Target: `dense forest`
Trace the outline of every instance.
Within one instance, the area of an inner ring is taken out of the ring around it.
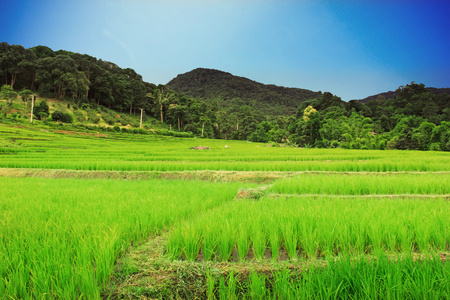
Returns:
[[[213,99],[219,99],[223,102],[225,106],[232,106],[232,99],[240,99],[244,100],[245,104],[251,106],[260,113],[267,116],[283,116],[295,114],[297,108],[303,101],[320,97],[322,93],[298,88],[289,88],[273,85],[266,85],[243,77],[235,76],[229,73],[212,69],[199,68],[179,75],[168,83],[167,86],[175,91],[183,93],[191,97],[197,98],[206,101]]]
[[[112,63],[86,55],[63,50],[54,51],[46,46],[38,46],[27,49],[19,45],[10,45],[4,42],[0,46],[0,82],[3,86],[0,95],[2,110],[1,118],[6,118],[11,111],[11,99],[21,96],[25,102],[32,93],[44,97],[68,100],[75,107],[81,107],[93,110],[102,108],[137,116],[142,108],[146,118],[153,118],[175,131],[191,132],[198,137],[248,140],[258,142],[272,142],[307,147],[365,149],[410,149],[450,151],[450,96],[447,89],[439,90],[426,87],[422,84],[413,83],[399,87],[396,91],[361,101],[354,100],[347,102],[332,94],[262,84],[217,70],[199,69],[180,75],[166,85],[157,85],[145,82],[133,69],[123,69]],[[76,115],[66,116],[60,112],[49,116],[44,103],[37,103],[34,113],[38,119],[48,119],[58,122],[85,122]],[[117,125],[119,121],[111,114],[105,122],[111,126]],[[97,124],[96,116],[92,115],[88,121]]]

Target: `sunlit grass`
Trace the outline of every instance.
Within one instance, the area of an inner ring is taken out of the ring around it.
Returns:
[[[176,226],[173,232],[174,237],[182,236],[178,233],[196,227],[195,236],[201,236],[200,240],[208,240],[209,244],[226,245],[226,250],[218,250],[207,258],[215,260],[227,261],[231,257],[223,254],[236,244],[241,260],[248,251],[250,241],[256,259],[263,259],[267,246],[270,250],[272,259],[277,260],[279,248],[283,248],[292,260],[299,256],[304,258],[329,257],[329,256],[387,252],[392,253],[409,253],[417,251],[425,253],[436,251],[448,251],[450,238],[450,225],[447,221],[450,214],[450,203],[445,199],[365,199],[361,198],[347,199],[320,197],[264,198],[258,201],[240,201],[230,205],[221,206],[194,220],[189,220]],[[183,253],[188,257],[197,257],[188,253],[189,249],[185,248]],[[172,244],[170,236],[168,245],[169,251]],[[180,246],[187,242],[179,239]],[[237,228],[238,233],[229,228]],[[208,251],[215,251],[210,246]],[[207,225],[214,222],[215,226]]]
[[[448,262],[440,263],[439,259],[414,262],[412,257],[418,253],[430,256],[449,251],[450,233],[450,205],[447,198],[449,191],[450,154],[443,152],[353,150],[335,149],[303,149],[284,147],[266,147],[262,144],[237,141],[168,138],[159,136],[115,134],[105,137],[77,134],[69,135],[0,125],[0,168],[22,168],[91,171],[190,171],[215,170],[242,171],[323,171],[342,172],[325,174],[310,173],[275,181],[270,187],[260,188],[257,199],[234,199],[239,188],[251,187],[240,183],[221,184],[196,181],[173,181],[151,180],[146,181],[62,179],[0,178],[0,299],[99,299],[112,278],[114,264],[134,244],[138,244],[157,234],[167,234],[164,259],[169,261],[182,259],[201,264],[205,261],[227,261],[276,263],[281,252],[292,263],[324,262],[327,268],[313,267],[301,275],[285,270],[271,274],[253,272],[241,283],[241,274],[232,272],[219,278],[209,274],[206,279],[205,296],[223,299],[302,299],[333,298],[370,299],[376,298],[419,299],[427,298],[445,299],[450,297],[446,278],[450,277]],[[212,149],[199,151],[189,149],[200,144]],[[385,254],[403,259],[387,259]],[[383,195],[409,196],[392,198]]]
[[[40,299],[44,298],[73,299],[77,298],[98,299],[102,290],[110,281],[114,264],[117,258],[125,252],[132,243],[138,243],[170,227],[176,222],[197,214],[232,199],[242,184],[236,183],[225,184],[202,182],[170,181],[156,181],[82,180],[26,178],[22,179],[2,178],[0,186],[0,299]],[[191,252],[197,251],[198,244],[193,235],[192,247],[187,244],[186,248]]]
[[[450,274],[450,262],[440,262],[439,256],[429,257],[418,262],[411,256],[395,258],[389,258],[384,255],[379,255],[375,259],[346,257],[338,260],[328,259],[320,266],[312,265],[301,273],[290,270],[286,268],[268,273],[261,273],[251,272],[246,280],[236,284],[235,274],[231,272],[225,276],[207,275],[207,281],[208,299],[448,299],[450,295],[450,286],[447,279]]]
[[[405,174],[353,174],[305,174],[276,181],[268,191],[271,192],[285,194],[308,194],[341,195],[376,195],[405,194],[416,194],[420,195],[437,194],[441,195],[450,193],[450,173],[433,174],[429,173]]]
[[[82,135],[67,135],[28,129],[0,126],[0,167],[10,168],[70,169],[75,170],[146,171],[224,170],[235,171],[334,171],[357,172],[436,171],[450,171],[450,153],[442,152],[357,150],[335,149],[302,149],[286,147],[266,147],[262,144],[242,141],[234,141],[195,139],[183,139],[146,135],[113,135],[109,137],[94,137]],[[211,150],[191,150],[191,148],[199,145],[208,146]]]

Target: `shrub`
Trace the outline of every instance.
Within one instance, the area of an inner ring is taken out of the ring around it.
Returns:
[[[52,120],[55,121],[62,121],[60,120],[64,118],[64,113],[60,111],[56,110],[58,111],[55,111],[52,115]]]
[[[46,119],[49,115],[49,107],[45,98],[44,100],[40,101],[35,107],[33,111],[34,115],[40,120],[42,120]]]
[[[332,142],[331,140],[330,147],[331,148],[338,148],[339,146],[339,142],[337,140],[333,140]]]
[[[380,150],[385,150],[386,146],[386,141],[384,140],[380,140],[378,143],[378,147],[376,147]]]
[[[117,119],[108,114],[104,115],[102,117],[106,123],[110,125],[114,125],[117,121]]]
[[[88,117],[91,122],[95,124],[96,124],[100,121],[100,117],[98,115],[97,117],[97,112],[93,110],[89,110],[88,113]]]
[[[82,112],[77,110],[77,111],[74,112],[74,114],[76,118],[79,121],[77,122],[83,123],[86,119]]]
[[[429,145],[429,150],[434,151],[441,151],[440,143],[433,143]]]
[[[55,111],[52,115],[52,119],[53,121],[57,121],[65,123],[72,123],[73,121],[73,117],[69,113],[65,113],[60,111]]]

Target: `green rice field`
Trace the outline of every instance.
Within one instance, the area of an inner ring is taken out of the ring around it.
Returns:
[[[76,133],[67,131],[51,132],[10,127],[0,127],[0,135],[0,168],[28,168],[84,170],[99,171],[103,170],[116,171],[184,171],[213,170],[236,171],[326,171],[349,172],[391,172],[412,171],[427,172],[450,171],[450,154],[445,152],[395,151],[328,149],[304,149],[285,147],[267,147],[273,145],[267,145],[242,141],[207,140],[197,139],[178,139],[152,135],[112,134],[107,136],[94,133]],[[197,146],[208,146],[210,150],[191,150]]]
[[[0,299],[450,299],[450,153],[442,152],[353,150],[335,149],[303,149],[237,141],[174,138],[162,136],[65,131],[0,125]],[[208,146],[209,150],[192,150],[197,146]]]

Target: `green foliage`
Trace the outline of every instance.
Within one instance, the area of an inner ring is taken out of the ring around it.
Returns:
[[[28,89],[25,89],[21,91],[20,90],[19,94],[24,102],[29,102],[27,101],[31,98],[30,97],[33,93],[32,91]]]
[[[67,123],[71,123],[73,122],[73,118],[71,114],[62,112],[60,111],[56,111],[52,113],[52,117],[51,115],[53,121]]]
[[[138,116],[142,107],[144,122],[148,119],[161,120],[144,124],[147,128],[171,128],[180,132],[189,132],[198,137],[209,138],[283,142],[304,147],[337,147],[357,149],[408,149],[449,151],[449,126],[443,126],[441,122],[450,122],[450,100],[449,89],[426,88],[423,84],[412,83],[398,88],[395,92],[386,93],[360,101],[356,100],[345,102],[328,92],[324,93],[262,84],[217,70],[199,69],[180,75],[165,86],[147,83],[133,69],[123,69],[112,63],[86,55],[63,50],[54,51],[44,45],[26,49],[19,45],[11,45],[3,41],[0,45],[0,69],[5,79],[0,98],[8,100],[2,105],[3,117],[14,110],[13,103],[18,94],[12,89],[23,90],[19,93],[26,104],[33,91],[38,91],[39,95],[72,101],[67,105],[87,110],[89,123],[99,124],[101,119],[109,125],[119,123],[123,126],[140,127]],[[45,120],[49,115],[49,110],[37,106],[34,111],[38,119]],[[74,113],[76,120],[82,123],[86,120],[81,113]],[[19,114],[25,116],[29,109],[27,105]],[[60,106],[55,110],[64,111]],[[120,118],[114,110],[120,112]],[[9,119],[17,119],[15,115]]]
[[[74,110],[74,113],[75,117],[79,123],[84,123],[86,120],[86,118],[83,113],[79,110]]]
[[[118,122],[118,117],[113,113],[105,113],[107,114],[102,114],[102,119],[109,125],[113,125]]]
[[[307,122],[310,120],[310,116],[318,111],[315,109],[310,105],[307,107],[306,107],[303,113],[303,119],[306,123]]]
[[[7,114],[12,108],[13,106],[13,99],[17,98],[17,93],[13,90],[11,86],[7,85],[3,85],[1,88],[0,93],[0,99],[3,99],[7,101],[3,107],[4,113],[5,118]]]
[[[43,120],[46,119],[49,115],[49,106],[46,99],[42,100],[34,107],[33,113],[39,120]]]
[[[306,100],[320,96],[321,92],[313,92],[309,90],[292,88],[286,88],[278,86],[261,84],[246,78],[231,75],[232,74],[216,70],[199,68],[178,76],[167,84],[169,88],[173,89],[177,92],[206,101],[210,103],[217,99],[223,103],[225,107],[231,104],[231,100],[237,98],[244,99],[255,110],[264,115],[276,116],[281,115],[289,115],[293,114],[300,103]]]
[[[87,114],[89,121],[95,124],[99,124],[98,123],[100,120],[100,116],[99,118],[98,114],[96,110],[89,109],[87,112]]]

